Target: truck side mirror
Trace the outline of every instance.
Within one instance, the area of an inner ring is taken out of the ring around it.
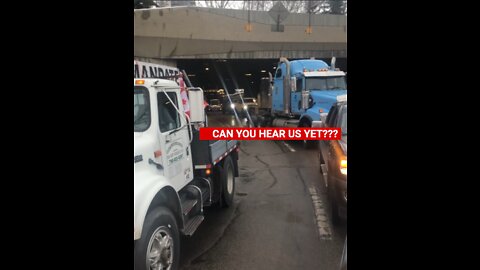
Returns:
[[[302,109],[308,109],[310,107],[309,104],[309,91],[304,89],[302,89],[301,99]]]
[[[200,88],[189,88],[189,92],[190,112],[190,122],[194,123],[195,122],[203,122],[205,118],[204,101],[204,97],[203,90]]]
[[[291,76],[290,83],[290,88],[292,92],[296,92],[297,90],[297,79],[294,75],[292,78]]]

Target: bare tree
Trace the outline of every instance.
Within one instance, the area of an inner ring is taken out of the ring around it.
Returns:
[[[210,1],[206,0],[204,1],[196,1],[197,5],[200,6],[215,8],[240,8],[244,10],[269,11],[277,2],[281,2],[288,11],[292,13],[301,13],[324,14],[347,14],[347,0],[310,0],[288,1],[271,1],[245,0],[241,2],[240,1],[218,0],[212,0]]]
[[[279,2],[281,2],[289,12],[294,13],[303,13],[305,9],[305,2],[309,2],[308,1],[277,1]]]
[[[345,0],[320,0],[318,1],[305,1],[305,11],[308,13],[319,14],[317,13],[328,14],[346,14],[347,8],[347,1]]]
[[[305,1],[254,1],[244,0],[243,2],[242,9],[245,10],[247,9],[261,11],[269,11],[277,2],[281,2],[289,12],[300,13],[304,11]]]
[[[347,1],[341,0],[330,0],[329,2],[328,0],[330,7],[330,14],[346,14]]]
[[[326,1],[321,0],[319,1],[304,1],[306,2],[304,8],[305,6],[305,12],[308,13],[316,14],[317,13],[322,13],[323,9],[322,11],[323,6],[321,5]]]
[[[198,1],[200,5],[212,8],[227,8],[231,5],[231,1],[227,0],[209,0],[211,1],[206,0],[204,1]]]
[[[244,10],[245,8],[245,2],[247,2],[247,7],[249,2],[250,4],[250,8],[251,10],[262,11],[266,11],[270,10],[273,6],[274,5],[274,1],[244,1]]]

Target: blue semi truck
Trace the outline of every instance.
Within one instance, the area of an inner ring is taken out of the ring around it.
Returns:
[[[262,126],[287,127],[306,127],[319,126],[320,114],[327,113],[332,105],[337,101],[337,97],[347,94],[347,88],[345,78],[346,74],[335,67],[335,58],[333,58],[330,67],[325,61],[314,59],[296,60],[290,61],[283,57],[279,60],[274,77],[266,78],[271,82],[267,84],[262,83],[262,88],[258,98],[260,107],[257,117],[257,123]],[[305,142],[305,147],[311,147],[314,142]]]

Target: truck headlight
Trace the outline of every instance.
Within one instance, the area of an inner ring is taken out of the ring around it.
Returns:
[[[236,107],[234,106],[236,105],[232,104],[229,106],[233,109]]]
[[[346,159],[342,159],[340,163],[340,170],[342,174],[347,175],[347,161]]]
[[[247,108],[247,105],[244,105],[243,109],[246,110],[247,110],[248,106]]]

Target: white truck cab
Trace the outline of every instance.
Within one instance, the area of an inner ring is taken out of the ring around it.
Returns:
[[[179,87],[175,81],[147,78],[134,80],[134,239],[135,269],[177,269],[179,261],[179,234],[192,235],[204,219],[203,208],[216,203],[225,206],[230,206],[233,202],[235,178],[238,174],[238,157],[239,143],[235,141],[199,141],[199,131],[196,127],[204,125],[197,119],[204,119],[203,100],[203,91],[199,88],[190,88],[190,117],[185,114]]]

